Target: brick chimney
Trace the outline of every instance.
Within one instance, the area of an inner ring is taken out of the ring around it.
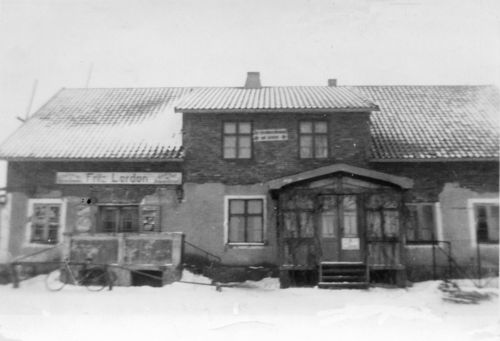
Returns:
[[[328,79],[328,86],[332,87],[336,87],[337,85],[337,79]]]
[[[258,72],[247,72],[247,77],[246,82],[244,87],[248,89],[257,89],[261,88],[260,75],[260,73]]]

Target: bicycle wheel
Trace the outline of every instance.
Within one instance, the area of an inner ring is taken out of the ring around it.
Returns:
[[[91,291],[102,291],[105,287],[109,285],[109,278],[108,274],[106,270],[101,268],[92,268],[84,271],[81,278],[80,283],[86,286],[87,289]]]
[[[65,286],[66,282],[66,277],[64,274],[62,269],[58,269],[47,274],[45,281],[46,288],[51,291],[58,291],[62,289]]]

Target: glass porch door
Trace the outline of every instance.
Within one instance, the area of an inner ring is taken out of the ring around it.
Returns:
[[[322,261],[326,261],[343,262],[341,261],[360,262],[363,260],[363,256],[361,247],[363,243],[359,227],[357,195],[322,195],[320,198],[320,208],[317,221],[319,225],[318,231],[320,235],[321,255]]]

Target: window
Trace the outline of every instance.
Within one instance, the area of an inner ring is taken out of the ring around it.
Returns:
[[[480,243],[498,243],[499,239],[499,205],[491,203],[479,203],[473,205],[474,209],[475,225],[477,237],[477,241]]]
[[[120,206],[99,206],[99,219],[98,232],[108,233],[125,232],[139,232],[138,206],[128,205],[124,205]]]
[[[239,122],[223,122],[223,159],[250,159],[252,156],[252,127],[251,122]]]
[[[61,204],[53,203],[32,203],[31,232],[30,243],[49,244],[56,244],[59,240],[59,233],[61,225]]]
[[[328,158],[328,136],[327,121],[301,121],[299,127],[299,152],[300,158]]]
[[[436,205],[433,203],[407,203],[406,205],[409,211],[409,217],[407,227],[407,243],[429,243],[437,239],[436,230]]]
[[[227,205],[228,227],[228,243],[262,244],[264,241],[264,200],[255,198],[247,199],[237,198],[239,199],[228,199]]]

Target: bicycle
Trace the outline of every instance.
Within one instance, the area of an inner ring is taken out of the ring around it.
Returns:
[[[66,284],[70,284],[84,286],[91,291],[99,291],[107,287],[111,290],[116,277],[112,272],[108,271],[107,266],[97,265],[92,265],[91,260],[87,259],[85,263],[72,262],[65,258],[60,268],[48,274],[45,280],[45,283],[48,290],[53,291],[60,291]]]

